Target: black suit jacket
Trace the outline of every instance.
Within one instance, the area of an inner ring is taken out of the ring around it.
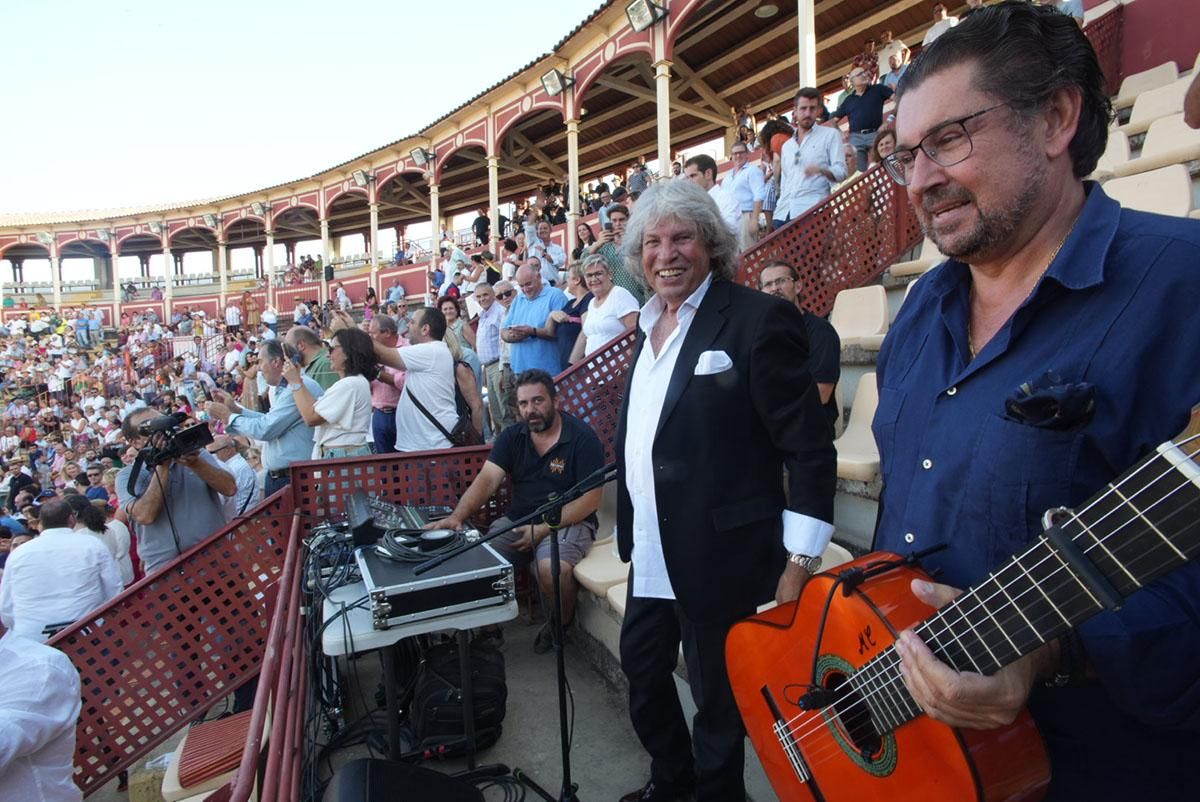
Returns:
[[[816,387],[807,367],[808,349],[803,317],[793,304],[727,281],[713,280],[684,339],[661,412],[652,449],[658,517],[667,568],[677,599],[691,620],[698,622],[723,620],[772,598],[787,556],[782,543],[782,512],[785,508],[783,468],[788,467],[788,509],[832,523],[836,475],[836,455]],[[616,437],[618,468],[618,543],[621,559],[631,560],[633,511],[625,479],[625,439],[634,371],[630,372]],[[694,375],[701,352],[724,351],[733,362],[731,369],[712,375]],[[645,342],[640,333],[634,364]]]

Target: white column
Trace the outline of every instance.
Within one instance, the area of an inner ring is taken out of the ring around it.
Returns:
[[[440,241],[440,218],[439,185],[431,181],[429,185],[430,193],[431,245],[431,261],[429,273],[436,269],[440,261],[440,256],[438,248]],[[426,277],[427,287],[426,294],[433,295],[436,289],[429,286],[429,279]]]
[[[577,245],[576,224],[580,215],[579,202],[579,150],[578,146],[579,126],[579,119],[566,120],[568,156],[568,189],[569,197],[567,219],[567,250],[568,256],[572,253]]]
[[[53,295],[53,306],[55,310],[61,310],[62,291],[61,284],[61,263],[58,257],[56,240],[52,240],[49,246],[51,266]]]
[[[217,268],[219,284],[220,310],[222,315],[227,302],[228,286],[228,244],[224,239],[218,238],[217,243]]]
[[[328,288],[324,278],[324,272],[325,266],[329,265],[332,259],[329,226],[328,220],[325,216],[325,212],[323,210],[319,219],[320,225],[322,255],[323,261],[320,273],[315,277],[319,285],[319,300],[323,305],[328,298]]]
[[[164,233],[163,240],[164,274],[164,297],[165,303],[164,316],[164,320],[169,322],[172,311],[174,279],[174,256],[169,247],[168,241]]]
[[[500,249],[494,244],[499,240],[501,233],[499,227],[499,216],[498,173],[499,157],[494,155],[488,155],[487,160],[490,226],[491,240],[487,245],[497,257]]]
[[[814,0],[798,0],[797,16],[798,22],[798,71],[798,87],[815,87],[817,83],[816,54],[817,50],[815,28]]]
[[[369,252],[371,269],[370,278],[370,286],[374,287],[379,292],[378,282],[379,264],[378,248],[379,238],[379,224],[378,203],[373,201],[369,204],[370,222],[370,235]]]
[[[115,251],[115,245],[110,255],[111,263],[111,272],[113,288],[114,315],[113,324],[115,328],[119,326],[121,310],[121,285],[119,277],[119,254]]]
[[[672,63],[666,59],[655,63],[658,161],[660,174],[669,173],[671,153],[670,140],[670,70]]]
[[[266,230],[266,240],[264,266],[264,273],[267,277],[267,305],[274,306],[275,279],[274,270],[273,249],[274,245],[273,230]]]

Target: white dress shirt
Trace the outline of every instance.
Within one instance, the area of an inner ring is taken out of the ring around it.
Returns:
[[[0,674],[4,679],[0,686],[0,802],[78,802],[83,796],[73,780],[76,723],[81,709],[81,687],[78,673],[65,653],[9,631],[0,641]]]
[[[642,598],[675,599],[675,594],[671,585],[663,553],[656,498],[653,464],[653,445],[663,404],[681,347],[696,313],[711,283],[711,273],[678,309],[676,327],[663,344],[659,353],[655,354],[649,340],[655,324],[664,312],[665,304],[659,296],[653,296],[640,311],[639,324],[646,338],[635,366],[629,389],[630,397],[626,419],[625,454],[626,482],[633,509],[633,595]]]
[[[0,585],[0,621],[12,632],[40,641],[47,640],[42,631],[48,625],[73,622],[118,594],[123,588],[118,567],[106,546],[97,537],[67,528],[52,528],[10,553]]]
[[[946,18],[935,22],[927,32],[923,40],[923,46],[927,46],[931,44],[944,33],[957,25],[959,21],[957,17],[953,16],[947,16]]]
[[[781,180],[780,193],[773,215],[775,220],[785,220],[798,217],[810,208],[824,200],[830,193],[832,184],[843,180],[846,176],[845,154],[841,132],[836,128],[815,124],[799,143],[795,135],[784,143],[781,153]],[[806,175],[805,168],[811,164],[815,164],[832,172],[837,182],[831,182],[824,174]]]

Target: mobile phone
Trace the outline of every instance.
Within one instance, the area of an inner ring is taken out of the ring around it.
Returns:
[[[603,223],[602,228],[605,231],[612,231],[612,226],[611,222],[607,222]]]

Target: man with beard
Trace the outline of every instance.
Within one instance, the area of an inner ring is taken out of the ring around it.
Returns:
[[[1075,508],[1183,427],[1200,395],[1200,343],[1193,335],[1200,284],[1200,223],[1123,209],[1087,180],[1106,144],[1111,107],[1094,50],[1073,20],[1050,7],[1007,1],[977,10],[919,55],[899,85],[896,150],[884,159],[885,169],[904,187],[926,234],[949,260],[922,277],[900,311],[878,357],[879,405],[874,421],[884,480],[875,548],[904,553],[946,546],[922,563],[946,584],[913,582],[914,595],[934,608],[947,604],[961,588],[987,581],[1009,556],[1042,536],[1042,512],[1062,505]],[[1030,645],[1021,659],[950,666],[910,631],[901,634],[898,650],[904,681],[923,711],[950,726],[982,730],[1004,726],[1028,705],[1050,758],[1049,800],[1185,799],[1200,785],[1200,564],[1193,561],[1153,581],[1129,558],[1150,548],[1124,522],[1151,521],[1147,536],[1156,542],[1178,527],[1162,517],[1155,492],[1145,492],[1101,531],[1093,514],[1086,524],[1109,559],[1101,574],[1132,593],[1118,610],[1051,620],[1031,614],[1039,634],[1006,632]],[[1162,461],[1163,482],[1191,500],[1192,481]],[[989,610],[1009,622],[1016,617],[1002,607]],[[1127,586],[1116,565],[1133,566]],[[1099,561],[1099,549],[1090,544],[1084,559]]]
[[[562,493],[604,466],[604,449],[594,431],[585,422],[558,410],[556,391],[552,378],[546,371],[530,369],[517,376],[517,399],[520,421],[501,432],[496,438],[487,461],[449,517],[431,524],[431,528],[459,528],[493,496],[506,477],[512,477],[512,502],[505,516],[493,522],[490,532],[502,529],[536,510],[552,493]],[[572,622],[577,591],[572,568],[586,555],[594,538],[602,488],[597,488],[563,507],[559,530],[561,610],[564,627]],[[524,570],[536,556],[535,571],[543,600],[553,598],[553,580],[550,561],[549,527],[543,520],[522,525],[490,542],[518,570]],[[552,644],[548,623],[538,633],[533,647],[538,654],[548,651]]]
[[[780,195],[773,214],[773,226],[777,228],[824,200],[829,194],[833,185],[845,179],[847,173],[841,133],[835,128],[818,125],[817,120],[823,109],[820,92],[812,87],[802,87],[795,96],[793,120],[796,132],[782,147],[780,167],[781,171]]]
[[[840,339],[835,329],[827,320],[812,313],[804,308],[799,276],[790,263],[780,260],[771,260],[763,267],[759,275],[759,286],[762,291],[782,299],[795,306],[802,314],[809,345],[809,368],[817,387],[821,404],[833,428],[841,413],[835,397],[835,390],[840,377],[840,364],[841,348]]]

